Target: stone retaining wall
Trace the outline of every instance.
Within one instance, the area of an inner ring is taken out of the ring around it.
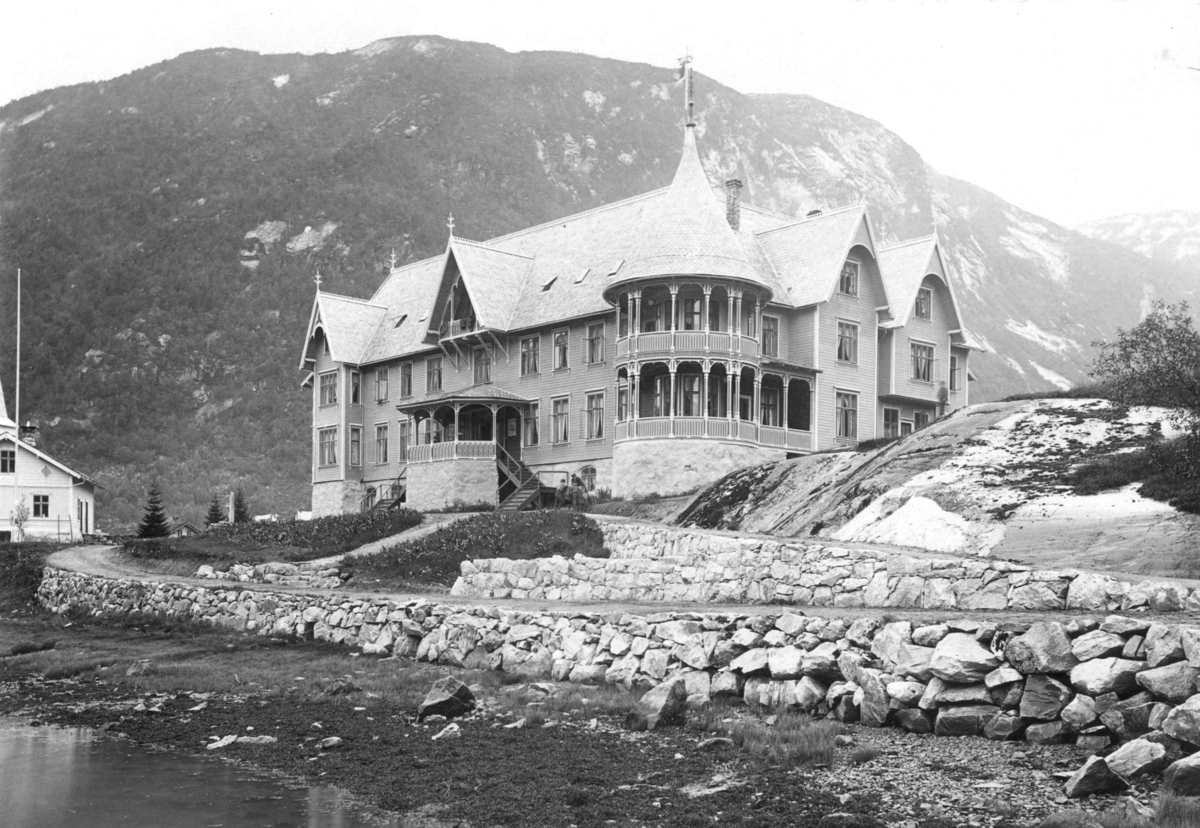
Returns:
[[[201,565],[193,576],[197,578],[245,583],[278,584],[297,586],[318,589],[330,589],[340,587],[342,583],[339,569],[327,563],[312,562],[298,563],[274,562],[256,565],[234,564],[224,571],[219,571],[208,565]]]
[[[612,558],[560,557],[533,560],[483,559],[465,563],[451,594],[484,598],[524,598],[585,601],[594,600],[757,603],[781,601],[801,606],[912,608],[955,610],[1045,610],[1128,611],[1146,607],[1159,612],[1200,611],[1200,591],[1164,581],[1129,582],[1073,570],[1037,570],[1000,560],[917,557],[867,549],[848,549],[821,543],[748,538],[655,525],[598,520]]]
[[[201,587],[109,579],[47,568],[38,596],[51,610],[125,614],[154,613],[188,618],[265,635],[295,635],[361,647],[365,653],[392,654],[438,663],[574,681],[649,687],[668,680],[683,680],[694,704],[725,696],[758,707],[789,708],[873,726],[898,725],[913,731],[949,735],[981,734],[994,739],[1024,738],[1035,743],[1075,742],[1095,753],[1115,742],[1136,740],[1138,756],[1177,759],[1200,748],[1200,628],[1151,622],[1123,616],[1032,624],[951,619],[914,627],[912,622],[809,617],[797,612],[750,616],[739,613],[670,613],[650,614],[525,611],[443,605],[422,601],[397,604],[382,598],[323,597],[228,587]],[[1112,755],[1103,760],[1117,774],[1133,773]]]

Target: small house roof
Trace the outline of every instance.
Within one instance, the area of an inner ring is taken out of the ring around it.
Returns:
[[[79,481],[88,483],[99,488],[99,485],[93,478],[74,469],[45,452],[19,439],[14,431],[0,431],[0,442],[13,442],[17,449],[27,451],[47,463],[55,467]]]
[[[869,235],[870,229],[864,204],[860,203],[785,224],[758,233],[757,238],[793,306],[801,307],[827,301],[836,287],[838,275],[860,229],[866,223]]]

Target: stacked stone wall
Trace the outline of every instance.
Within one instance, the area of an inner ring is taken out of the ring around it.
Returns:
[[[799,606],[914,608],[941,610],[1046,610],[1127,611],[1145,608],[1160,612],[1200,611],[1200,591],[1176,583],[1149,580],[1136,583],[1074,570],[1038,570],[1000,560],[921,557],[870,549],[851,549],[823,543],[774,540],[600,519],[609,559],[583,557],[528,560],[484,559],[466,562],[451,594],[483,598],[523,598],[584,601],[595,600],[760,603],[785,601]]]
[[[420,511],[440,510],[452,506],[457,502],[472,504],[479,503],[497,504],[497,467],[494,459],[458,459],[451,461],[409,464],[407,476],[408,507]]]
[[[1035,624],[955,618],[920,624],[874,618],[808,617],[798,612],[764,615],[733,613],[663,613],[653,614],[523,611],[356,597],[328,597],[266,591],[116,580],[47,568],[38,598],[54,611],[178,616],[263,635],[294,635],[443,664],[574,681],[648,687],[674,680],[684,681],[690,697],[739,699],[754,707],[788,708],[872,726],[897,725],[912,731],[1053,743],[1074,742],[1096,754],[1117,742],[1136,742],[1136,755],[1171,762],[1200,748],[1200,628],[1114,615]],[[1102,760],[1117,773],[1134,773],[1116,752]]]

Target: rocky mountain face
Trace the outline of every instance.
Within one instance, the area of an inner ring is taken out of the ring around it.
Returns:
[[[110,81],[46,91],[0,107],[0,369],[11,384],[13,272],[25,270],[22,415],[39,419],[46,446],[101,479],[101,523],[109,529],[136,521],[149,479],[159,479],[172,515],[196,522],[212,493],[242,483],[254,512],[288,512],[308,506],[309,399],[296,368],[317,270],[327,290],[365,297],[381,282],[393,250],[399,264],[442,252],[451,210],[460,235],[481,240],[666,185],[677,163],[683,117],[672,70],[566,53],[508,53],[492,46],[427,37],[391,38],[341,55],[264,55],[232,50],[196,51]],[[874,121],[802,95],[745,95],[699,75],[696,82],[701,154],[714,184],[735,173],[747,184],[749,201],[790,215],[867,198],[881,243],[939,230],[969,326],[991,350],[974,363],[973,401],[1078,382],[1086,377],[1094,341],[1138,321],[1148,299],[1184,296],[1195,273],[1107,244],[1034,216],[973,185],[938,174],[899,137]]]
[[[1200,282],[1200,213],[1175,210],[1147,214],[1133,213],[1109,217],[1081,225],[1077,229],[1086,236],[1125,247],[1164,264],[1196,268],[1196,279]]]

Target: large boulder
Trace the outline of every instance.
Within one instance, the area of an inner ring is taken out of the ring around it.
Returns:
[[[1021,718],[1049,721],[1056,719],[1071,700],[1073,693],[1068,686],[1047,675],[1030,675],[1026,682],[1019,709]]]
[[[947,706],[938,710],[934,731],[937,736],[969,736],[980,735],[988,722],[1000,711],[993,705],[972,704],[959,706]]]
[[[1196,692],[1196,680],[1200,671],[1190,666],[1188,662],[1184,661],[1161,666],[1138,673],[1136,677],[1137,683],[1155,696],[1176,704],[1183,702]]]
[[[903,709],[896,712],[896,721],[906,730],[913,733],[930,733],[933,729],[932,714],[918,709]]]
[[[779,680],[791,680],[798,679],[803,673],[801,667],[804,651],[792,646],[772,648],[768,652],[768,665],[772,679]]]
[[[928,681],[933,675],[930,669],[931,660],[935,651],[933,647],[920,646],[916,644],[906,644],[902,643],[895,648],[896,659],[893,670],[896,675],[907,676],[920,681]]]
[[[466,684],[456,678],[448,676],[438,680],[431,687],[418,709],[418,722],[431,715],[441,715],[448,719],[470,712],[475,706],[475,695]]]
[[[1095,701],[1089,696],[1080,694],[1075,696],[1060,713],[1061,719],[1077,730],[1081,730],[1096,721],[1099,715],[1096,709]]]
[[[1010,712],[1000,712],[991,718],[984,727],[984,734],[987,738],[995,740],[1005,740],[1016,736],[1025,726],[1024,720],[1019,716]]]
[[[1042,745],[1063,744],[1073,740],[1074,735],[1067,723],[1059,721],[1030,724],[1025,730],[1025,738],[1029,743]]]
[[[899,645],[911,643],[912,623],[905,621],[898,621],[885,624],[875,635],[871,644],[871,652],[884,661],[889,668],[897,662]]]
[[[1155,703],[1148,693],[1142,692],[1128,699],[1116,702],[1100,714],[1100,721],[1122,741],[1127,741],[1148,733],[1151,729],[1149,722]]]
[[[1004,656],[1011,666],[1027,675],[1035,674],[1066,673],[1080,662],[1072,651],[1072,645],[1063,625],[1057,622],[1037,622],[1026,633],[1010,640],[1005,648]]]
[[[763,674],[769,672],[769,660],[770,648],[756,648],[747,651],[730,662],[729,669],[746,675]]]
[[[1126,642],[1121,636],[1100,630],[1094,630],[1079,636],[1073,641],[1071,646],[1073,654],[1081,661],[1118,655],[1122,652]]]
[[[1139,738],[1124,744],[1105,758],[1109,768],[1123,779],[1129,781],[1144,776],[1160,774],[1171,762],[1167,747],[1160,743],[1143,738]]]
[[[637,705],[636,713],[644,717],[645,729],[653,730],[658,724],[680,719],[684,714],[688,698],[686,683],[681,677],[662,683],[646,692]]]
[[[1104,759],[1098,756],[1091,756],[1068,780],[1064,787],[1067,797],[1076,798],[1096,794],[1115,792],[1124,789],[1126,785],[1125,781],[1108,767]]]
[[[1181,629],[1179,625],[1155,624],[1151,626],[1145,636],[1146,659],[1149,667],[1154,668],[1181,660],[1185,657],[1182,641]]]
[[[1167,768],[1162,780],[1162,791],[1181,797],[1195,797],[1200,796],[1200,752],[1187,757],[1177,760]]]
[[[1192,696],[1176,707],[1167,715],[1162,724],[1162,730],[1169,735],[1195,748],[1200,748],[1200,694]]]
[[[981,683],[966,685],[951,684],[935,676],[927,686],[918,704],[921,709],[931,710],[948,704],[971,703],[979,703],[990,704],[992,700],[991,694],[985,684]]]
[[[1093,696],[1113,692],[1124,696],[1137,688],[1136,675],[1145,668],[1145,662],[1114,657],[1096,659],[1078,664],[1070,672],[1071,685],[1078,692]]]
[[[964,684],[980,682],[1000,664],[1000,659],[988,649],[982,646],[973,635],[965,633],[950,633],[936,645],[930,663],[930,672],[945,681]]]

